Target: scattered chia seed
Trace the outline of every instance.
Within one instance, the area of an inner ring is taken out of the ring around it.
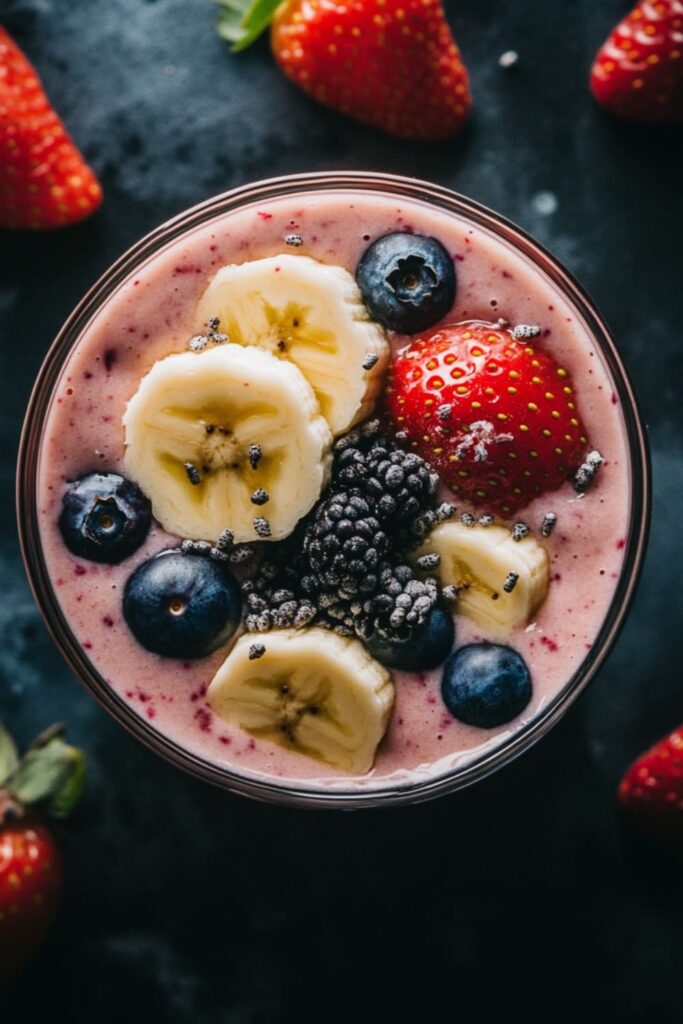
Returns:
[[[468,512],[465,512],[460,515],[460,520],[462,524],[468,527],[474,527],[476,522],[474,515]]]
[[[234,535],[231,530],[226,528],[226,529],[222,531],[216,542],[216,547],[221,551],[227,550],[233,546],[234,542]]]
[[[256,660],[261,658],[266,652],[266,648],[264,644],[260,643],[255,643],[249,646],[248,656],[249,660]]]
[[[208,345],[209,341],[208,337],[203,335],[199,335],[192,337],[188,343],[188,348],[194,352],[201,352]]]
[[[438,568],[441,559],[437,553],[421,555],[417,560],[417,565],[421,571],[429,571]]]
[[[187,539],[182,541],[180,548],[182,554],[191,554],[193,550],[194,544],[192,540]]]
[[[478,520],[479,525],[486,527],[493,525],[494,521],[493,517],[489,515],[482,515]]]
[[[367,371],[372,370],[379,360],[379,356],[374,353],[370,353],[366,355],[366,356],[362,365],[362,368]]]
[[[573,479],[573,485],[576,492],[580,494],[585,493],[592,484],[598,472],[604,461],[603,457],[597,450],[593,450],[588,454],[576,473]]]
[[[536,325],[529,325],[519,324],[512,329],[512,337],[516,340],[523,340],[537,337],[541,332],[541,328]]]
[[[196,466],[190,462],[184,463],[184,468],[189,481],[193,486],[197,486],[201,484],[201,476]]]
[[[262,451],[260,446],[258,443],[254,443],[249,446],[248,453],[248,459],[250,466],[255,471],[262,457]]]
[[[518,581],[519,577],[518,573],[513,572],[509,572],[506,577],[505,581],[503,585],[503,589],[507,594],[511,593],[514,589]]]
[[[209,331],[214,332],[217,330],[220,324],[220,319],[216,316],[214,316],[209,319],[207,324]]]
[[[454,585],[448,585],[443,588],[441,594],[444,599],[449,602],[456,601],[458,596],[458,587]]]
[[[500,68],[504,70],[508,70],[516,66],[519,60],[519,54],[513,50],[508,50],[499,57],[498,63]]]
[[[253,524],[254,528],[259,538],[264,539],[271,537],[271,531],[270,524],[267,518],[262,516],[254,517]]]
[[[502,329],[506,329],[509,325],[509,320],[503,317],[499,317],[496,322],[496,326]]]
[[[437,416],[440,421],[444,422],[449,419],[452,413],[452,405],[449,403],[445,403],[437,408],[436,413]]]
[[[529,526],[523,522],[517,522],[513,525],[511,533],[513,541],[518,542],[525,538],[530,532]]]
[[[227,334],[218,332],[212,332],[209,337],[211,342],[214,344],[223,344],[228,342],[229,338]]]
[[[259,488],[252,493],[250,501],[254,504],[260,506],[265,504],[269,501],[270,497],[267,491],[263,488]]]
[[[455,506],[449,502],[443,502],[436,508],[436,518],[438,522],[443,522],[453,517],[456,511]]]
[[[302,236],[297,234],[287,234],[284,239],[286,245],[291,246],[296,248],[300,247],[304,244],[304,240]]]
[[[556,525],[557,519],[557,514],[550,512],[544,515],[541,526],[540,532],[543,537],[549,537],[552,533]]]

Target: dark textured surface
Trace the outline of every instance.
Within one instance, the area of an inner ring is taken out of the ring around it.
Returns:
[[[682,866],[640,845],[620,826],[613,796],[620,772],[640,749],[683,719],[680,663],[683,337],[680,313],[681,137],[616,124],[594,107],[584,86],[591,55],[627,5],[620,0],[504,4],[501,0],[458,0],[448,11],[473,76],[475,116],[464,137],[434,149],[393,141],[318,108],[281,78],[263,44],[234,59],[214,34],[212,0],[0,0],[0,14],[34,60],[71,130],[102,178],[107,200],[99,217],[75,230],[48,237],[0,237],[0,554],[0,716],[25,740],[55,718],[64,718],[91,760],[89,798],[64,835],[69,895],[58,928],[9,1001],[6,1019],[41,1020],[49,1004],[73,1024],[147,1020],[183,1024],[262,1024],[398,1020],[482,1024],[495,1021],[672,1024],[680,1020]],[[656,478],[654,527],[645,575],[627,628],[597,682],[546,740],[500,775],[468,792],[421,807],[391,812],[317,813],[268,808],[207,788],[155,758],[106,717],[64,667],[34,609],[17,552],[12,496],[15,449],[29,388],[49,341],[85,289],[123,249],[163,219],[211,194],[260,176],[314,168],[372,168],[428,177],[473,196],[520,223],[554,251],[585,284],[612,325],[637,385],[650,426]],[[500,71],[496,58],[510,47],[521,53],[515,72]]]

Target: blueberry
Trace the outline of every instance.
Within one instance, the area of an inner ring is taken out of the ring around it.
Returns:
[[[435,238],[407,233],[392,233],[380,237],[364,253],[357,268],[356,279],[365,303],[373,318],[387,328],[405,334],[413,334],[434,325],[450,311],[454,301],[456,290],[455,265],[443,245]]]
[[[442,697],[449,711],[454,717],[467,724],[484,728],[493,728],[508,722],[518,716],[528,704],[532,694],[530,674],[525,661],[516,651],[506,646],[484,643],[477,643],[460,648],[449,659],[444,668],[442,683]]]
[[[119,474],[92,472],[71,483],[64,496],[59,525],[65,544],[73,554],[97,562],[115,564],[130,556],[145,540],[151,524],[151,504],[136,485]]]
[[[240,621],[241,601],[238,585],[223,564],[197,555],[183,554],[177,549],[164,551],[142,563],[127,580],[123,600],[123,611],[126,622],[140,644],[149,650],[162,656],[187,659],[204,657],[225,643],[235,631]]]
[[[369,653],[382,664],[388,667],[406,671],[421,671],[435,668],[443,662],[451,651],[454,642],[455,630],[452,616],[437,606],[432,609],[425,625],[419,632],[415,632],[409,640],[401,642],[386,640],[376,635],[369,638],[366,643]]]

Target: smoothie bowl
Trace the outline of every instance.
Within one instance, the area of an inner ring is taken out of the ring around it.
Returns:
[[[546,732],[597,672],[624,619],[644,554],[649,506],[648,452],[630,383],[605,326],[579,286],[541,247],[496,214],[435,185],[385,175],[347,173],[293,176],[239,188],[182,214],[138,243],[96,284],[66,324],[47,356],[29,404],[20,453],[18,503],[22,547],[32,587],[55,641],[75,672],[118,720],[153,749],[201,777],[256,798],[312,806],[358,806],[416,801],[464,786],[506,763]]]

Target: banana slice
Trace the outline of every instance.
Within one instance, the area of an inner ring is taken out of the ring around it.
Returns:
[[[227,333],[232,343],[257,346],[297,366],[312,386],[323,414],[336,436],[370,413],[389,359],[389,346],[382,328],[370,319],[352,275],[342,267],[323,264],[309,257],[284,254],[219,269],[199,303],[196,312],[197,323],[206,325],[212,317],[219,317],[221,332]]]
[[[470,526],[457,522],[449,522],[436,526],[417,555],[436,553],[441,557],[439,570],[442,584],[458,586],[457,612],[471,619],[488,634],[505,635],[514,627],[528,623],[546,597],[549,584],[549,562],[545,548],[530,536],[518,541],[513,540],[510,531],[500,526]]]
[[[371,658],[359,641],[345,638],[319,627],[303,630],[280,630],[258,635],[242,635],[208,687],[208,701],[217,715],[258,737],[272,741],[349,773],[364,774],[372,767],[377,747],[386,729],[394,698],[393,685],[388,671]],[[256,640],[265,646],[265,653],[256,659],[249,659],[250,649]]]
[[[331,436],[311,388],[296,367],[257,349],[227,344],[199,353],[173,354],[157,362],[140,384],[124,415],[126,472],[151,500],[154,515],[167,532],[192,539],[214,541],[227,526],[239,542],[286,537],[317,500],[329,474]],[[266,492],[257,505],[250,499],[259,488]]]

